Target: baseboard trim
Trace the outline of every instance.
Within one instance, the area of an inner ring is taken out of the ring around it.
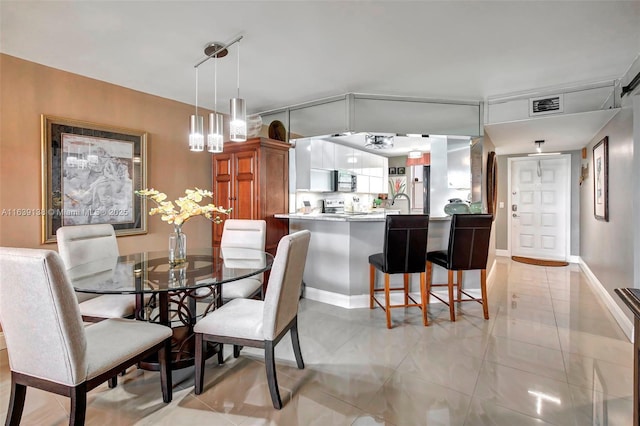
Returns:
[[[364,308],[369,306],[369,296],[365,294],[351,296],[339,293],[332,292],[311,287],[307,285],[304,288],[304,298],[348,309]]]
[[[620,306],[615,301],[581,257],[579,257],[579,264],[588,279],[587,281],[604,303],[630,341],[633,342],[633,323],[625,314]]]
[[[505,257],[510,257],[510,252],[509,250],[497,249],[496,248],[496,253],[495,251],[496,256]]]
[[[347,309],[369,308],[369,294],[353,295],[347,295],[314,288],[305,284],[303,297],[307,299],[316,301]],[[487,292],[491,288],[495,274],[496,266],[496,260],[494,259],[491,269],[487,276]],[[391,304],[402,304],[404,295],[401,290],[396,292],[391,292]],[[410,293],[416,300],[420,301],[420,294],[412,292]],[[441,302],[432,297],[430,304],[441,303]]]
[[[575,263],[577,264],[581,263],[581,259],[580,256],[572,255],[570,255],[567,260],[567,262],[571,263]]]

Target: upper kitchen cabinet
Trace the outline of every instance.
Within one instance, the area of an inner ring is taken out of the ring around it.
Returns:
[[[334,144],[335,154],[335,170],[351,170],[353,166],[354,149],[343,145],[338,144]]]
[[[295,141],[295,171],[296,175],[295,184],[297,190],[301,190],[317,192],[329,192],[333,190],[333,185],[334,155],[334,144],[318,138],[302,138]]]
[[[334,148],[335,144],[319,138],[311,138],[310,143],[310,164],[311,168],[332,170],[335,169],[335,155]]]
[[[469,139],[459,139],[447,138],[447,167],[448,187],[456,189],[471,189],[471,148]]]
[[[232,209],[232,213],[221,218],[265,220],[267,224],[266,241],[266,250],[274,254],[280,238],[288,233],[288,224],[284,221],[274,218],[275,214],[288,211],[289,206],[288,169],[290,144],[284,142],[263,138],[254,138],[242,143],[225,144],[223,153],[212,155],[212,164],[214,205]],[[222,234],[223,224],[213,224],[213,245],[219,246]]]

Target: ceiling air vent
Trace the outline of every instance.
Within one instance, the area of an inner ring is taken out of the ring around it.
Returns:
[[[531,116],[547,114],[559,113],[563,112],[563,95],[561,94],[559,95],[555,95],[529,99],[529,115]]]

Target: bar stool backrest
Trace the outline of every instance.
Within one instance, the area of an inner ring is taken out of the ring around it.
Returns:
[[[387,215],[386,220],[384,245],[383,250],[385,273],[391,274],[400,273],[415,273],[424,272],[426,259],[429,221],[429,215]]]
[[[452,217],[447,257],[447,269],[456,271],[461,270],[467,270],[486,269],[492,222],[492,215],[486,214],[454,214]]]

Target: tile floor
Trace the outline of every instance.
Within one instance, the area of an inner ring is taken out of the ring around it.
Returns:
[[[226,363],[220,367],[212,358],[205,373],[205,392],[197,397],[193,392],[193,368],[174,372],[174,399],[169,405],[162,404],[158,374],[131,368],[112,391],[105,384],[88,394],[87,425],[317,425],[576,425],[632,425],[632,347],[607,310],[596,297],[577,265],[560,268],[547,268],[516,263],[500,257],[490,287],[490,320],[484,321],[480,304],[466,302],[460,309],[459,320],[452,324],[443,305],[431,305],[429,328],[422,327],[418,309],[393,310],[393,329],[387,331],[382,310],[347,310],[307,300],[301,301],[300,338],[306,369],[297,371],[289,338],[285,337],[277,347],[279,383],[285,406],[281,411],[272,409],[260,350],[244,349],[239,359],[232,358],[230,347],[226,348]],[[67,425],[68,399],[29,388],[23,419],[23,425]],[[9,378],[6,351],[0,351],[0,416],[5,417],[9,394]]]

